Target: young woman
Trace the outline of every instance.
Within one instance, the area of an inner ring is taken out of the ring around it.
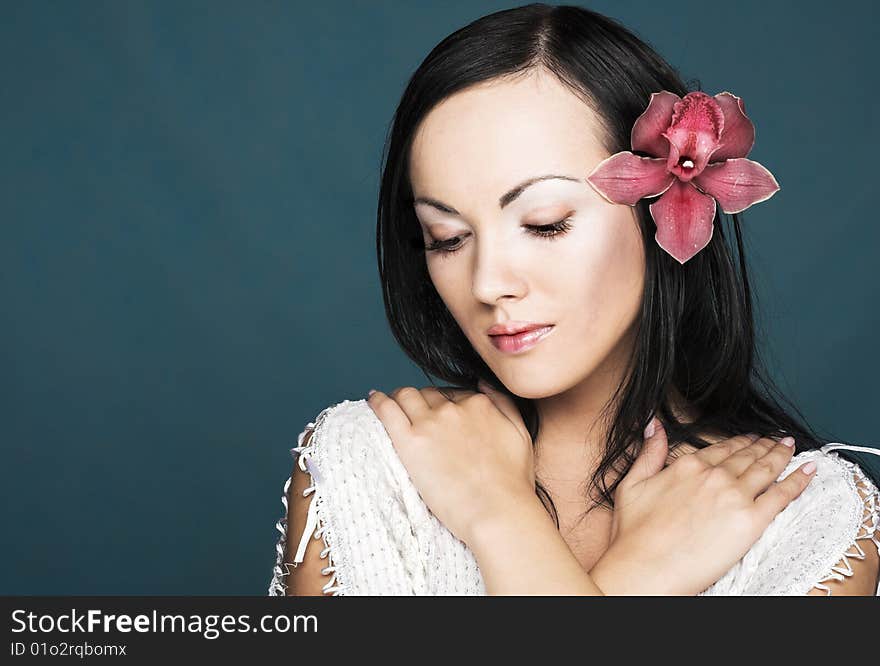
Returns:
[[[780,189],[769,170],[746,158],[755,136],[739,97],[689,92],[671,66],[623,26],[587,9],[537,4],[491,14],[444,38],[413,75],[397,109],[387,150],[379,202],[377,249],[387,315],[398,343],[423,370],[453,386],[400,389],[326,407],[299,435],[295,468],[285,486],[271,594],[876,594],[880,565],[880,500],[875,482],[839,450],[875,455],[876,449],[824,442],[783,407],[757,359],[740,212]]]

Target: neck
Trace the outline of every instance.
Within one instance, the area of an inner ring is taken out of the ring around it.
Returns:
[[[633,349],[634,339],[634,327],[630,330],[592,372],[578,384],[563,392],[535,401],[540,423],[540,430],[536,444],[536,454],[558,456],[563,454],[567,457],[582,455],[589,457],[603,450],[606,439],[609,415],[613,412],[613,407],[608,404],[617,388],[624,380],[624,369]]]
[[[540,478],[583,482],[585,471],[591,473],[597,467],[605,452],[609,428],[616,406],[609,404],[616,390],[626,379],[624,371],[633,348],[635,332],[633,328],[589,376],[568,391],[535,401],[541,425],[535,448],[537,472]],[[669,396],[673,413],[683,421],[693,421],[693,413],[687,408],[685,399],[673,388]]]

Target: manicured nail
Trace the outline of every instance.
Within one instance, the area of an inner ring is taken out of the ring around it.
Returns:
[[[784,445],[789,447],[793,447],[795,442],[794,438],[790,436],[785,436],[787,437],[782,438],[780,442]]]
[[[815,471],[816,467],[816,463],[812,461],[808,463],[802,468],[805,474],[811,474]]]
[[[649,438],[653,436],[655,432],[655,419],[653,418],[646,427],[644,431],[644,437]]]

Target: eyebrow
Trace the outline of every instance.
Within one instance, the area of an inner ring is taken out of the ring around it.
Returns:
[[[530,186],[541,181],[553,179],[557,179],[575,182],[582,182],[581,179],[563,175],[548,174],[527,179],[516,186],[499,198],[499,208],[502,209],[511,203]],[[427,197],[418,197],[413,200],[413,205],[421,203],[432,207],[445,213],[461,216],[461,214],[454,208],[435,199]]]

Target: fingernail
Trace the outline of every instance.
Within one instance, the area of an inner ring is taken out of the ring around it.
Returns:
[[[646,427],[644,431],[644,437],[649,438],[653,436],[655,432],[655,418],[653,418]]]
[[[374,389],[370,389],[368,392],[368,396],[372,396],[371,395],[376,392],[376,390]]]
[[[816,463],[812,461],[808,463],[802,468],[805,474],[811,474],[815,471],[816,467]]]
[[[793,447],[795,442],[794,438],[790,436],[785,436],[787,437],[782,438],[780,442],[786,446],[791,447]]]

